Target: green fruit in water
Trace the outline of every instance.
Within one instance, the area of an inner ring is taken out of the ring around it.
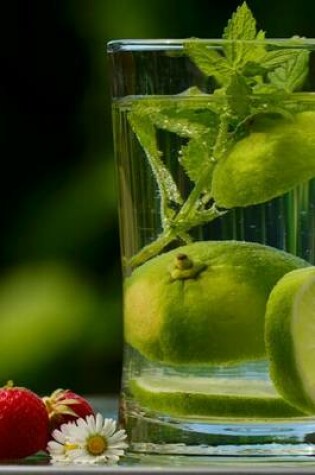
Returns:
[[[267,306],[266,317],[266,344],[270,362],[270,369],[271,377],[280,394],[291,404],[308,413],[315,414],[315,267],[296,270],[285,275],[276,285],[270,295]]]
[[[308,111],[297,114],[293,121],[289,121],[284,119],[272,120],[271,119],[259,122],[249,135],[235,144],[227,156],[222,159],[214,169],[212,187],[212,194],[217,206],[226,208],[243,207],[268,201],[289,191],[298,185],[310,179],[315,176],[315,112]]]
[[[215,378],[182,377],[176,376],[162,376],[160,377],[140,377],[130,381],[130,388],[133,395],[143,407],[177,417],[212,417],[216,416],[230,418],[267,418],[300,417],[306,415],[287,403],[279,396],[270,382],[259,380],[250,380]]]
[[[265,355],[264,334],[264,318],[266,302],[273,286],[286,273],[296,268],[306,266],[306,262],[287,253],[255,243],[231,241],[209,241],[190,244],[161,255],[147,262],[135,270],[131,276],[126,280],[124,305],[125,321],[125,338],[128,343],[149,359],[170,364],[202,364],[225,363],[260,358]]]

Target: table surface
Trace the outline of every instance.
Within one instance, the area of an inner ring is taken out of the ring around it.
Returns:
[[[105,474],[109,475],[130,474],[153,475],[162,473],[166,475],[184,474],[189,475],[207,474],[230,475],[265,475],[315,474],[315,457],[292,458],[288,457],[280,459],[264,458],[234,458],[171,456],[162,456],[145,455],[141,456],[129,456],[122,459],[119,465],[94,465],[50,464],[48,460],[35,457],[16,463],[0,463],[0,475],[25,474],[43,475],[62,474],[91,474],[98,475]],[[89,398],[96,411],[102,413],[105,417],[117,418],[117,398]]]

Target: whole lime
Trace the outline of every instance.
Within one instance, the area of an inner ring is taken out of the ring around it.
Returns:
[[[293,120],[278,119],[258,121],[250,134],[235,144],[230,151],[216,166],[213,174],[212,193],[214,199],[218,206],[226,208],[241,207],[262,203],[284,194],[296,186],[310,179],[315,176],[315,112],[309,111],[297,114]]]
[[[124,304],[125,322],[125,336],[128,343],[149,359],[170,364],[204,364],[223,363],[261,358],[265,355],[264,334],[264,318],[266,302],[273,286],[286,272],[308,265],[305,261],[282,251],[256,243],[230,241],[198,242],[181,247],[156,257],[135,270],[131,276],[126,280]]]

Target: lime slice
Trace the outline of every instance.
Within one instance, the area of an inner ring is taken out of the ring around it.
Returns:
[[[131,391],[136,400],[144,407],[172,416],[196,418],[210,417],[239,418],[267,418],[301,417],[305,415],[287,403],[279,396],[271,383],[267,381],[219,378],[208,379],[195,377],[163,376],[165,377],[140,377],[130,382]]]
[[[270,370],[272,379],[279,392],[288,402],[307,413],[315,413],[315,267],[311,267],[293,271],[285,275],[277,284],[272,291],[267,305],[266,318],[266,342],[267,350],[270,360]]]

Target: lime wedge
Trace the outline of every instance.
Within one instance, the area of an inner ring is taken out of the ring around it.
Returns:
[[[280,394],[291,404],[303,411],[309,413],[315,413],[315,266],[302,269],[295,270],[285,275],[276,285],[271,293],[267,304],[266,317],[266,344],[270,362],[270,369],[271,377]]]
[[[279,396],[271,383],[267,381],[219,378],[213,378],[209,379],[194,377],[166,376],[160,377],[146,377],[136,378],[130,382],[131,391],[134,397],[143,407],[172,416],[198,418],[210,417],[239,418],[269,418],[302,417],[305,415],[287,403]]]

